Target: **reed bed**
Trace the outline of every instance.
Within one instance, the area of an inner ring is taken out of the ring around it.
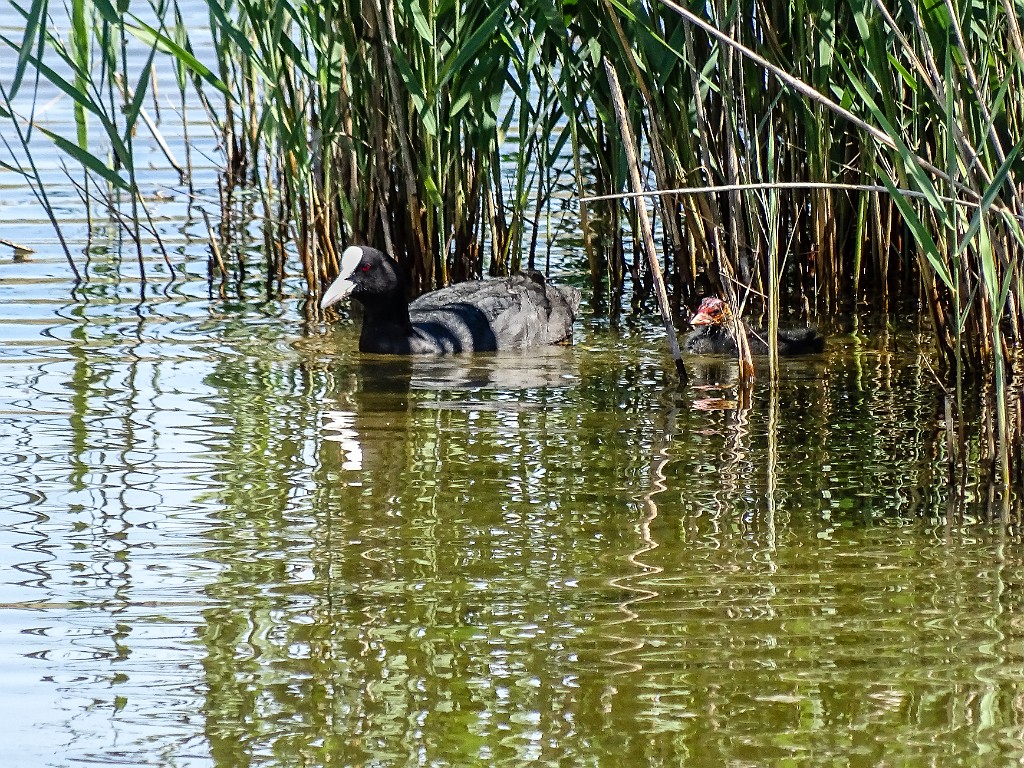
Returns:
[[[753,0],[698,2],[611,0],[482,3],[391,0],[312,5],[241,0],[207,4],[215,60],[203,62],[179,4],[153,1],[144,12],[76,0],[56,27],[47,2],[16,6],[27,22],[23,37],[1,41],[18,57],[17,76],[0,94],[11,167],[32,177],[32,116],[15,112],[11,101],[37,78],[47,79],[74,101],[77,136],[48,135],[80,168],[82,197],[115,213],[137,242],[152,227],[135,179],[133,143],[140,129],[159,137],[159,125],[149,117],[155,57],[171,57],[181,103],[198,101],[222,137],[223,175],[211,225],[211,278],[224,289],[258,268],[272,293],[288,272],[301,271],[313,298],[334,275],[343,244],[366,241],[390,250],[409,269],[416,292],[470,277],[545,266],[542,237],[559,189],[571,182],[577,192],[573,209],[595,313],[653,310],[652,271],[644,261],[638,215],[619,127],[624,119],[634,127],[649,187],[657,191],[657,230],[669,305],[679,318],[704,294],[718,293],[775,326],[781,316],[857,318],[866,307],[882,314],[910,310],[922,317],[937,351],[936,379],[947,392],[951,476],[963,477],[965,418],[980,391],[985,434],[981,457],[1002,489],[1024,482],[1021,442],[1022,207],[1024,47],[1014,0],[975,4],[961,0]],[[254,201],[262,227],[263,263],[251,264],[234,244],[252,227]],[[608,60],[622,86],[625,108],[618,119],[603,67]],[[49,208],[45,189],[36,182],[41,205]]]

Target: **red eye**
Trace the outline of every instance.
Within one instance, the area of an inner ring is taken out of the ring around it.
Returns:
[[[359,270],[365,273],[366,272],[370,271],[371,267],[371,265],[367,263],[364,263],[359,265]]]

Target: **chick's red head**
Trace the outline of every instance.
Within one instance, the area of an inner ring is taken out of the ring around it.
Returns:
[[[710,325],[719,325],[727,323],[732,317],[730,308],[725,302],[718,298],[712,297],[708,297],[703,299],[695,315],[691,318],[690,323],[695,326]]]

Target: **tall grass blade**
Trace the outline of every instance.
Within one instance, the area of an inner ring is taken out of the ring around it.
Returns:
[[[18,52],[18,59],[11,84],[8,91],[8,98],[12,100],[16,97],[28,68],[32,54],[33,48],[37,48],[37,58],[41,57],[41,53],[44,42],[44,36],[42,32],[48,6],[47,0],[34,0],[32,4],[27,11],[13,1],[11,5],[25,18],[25,29],[21,43],[11,47]]]
[[[131,191],[131,184],[99,158],[58,134],[39,125],[38,130],[45,135],[63,152],[78,162],[84,167],[98,175],[116,188],[125,191]]]

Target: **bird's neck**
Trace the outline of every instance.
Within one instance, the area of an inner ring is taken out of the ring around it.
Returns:
[[[376,325],[390,326],[411,327],[409,319],[409,305],[406,301],[406,295],[399,287],[386,293],[373,294],[366,296],[359,296],[358,300],[362,307],[362,324],[365,328],[368,323]]]
[[[363,308],[363,318],[360,339],[360,349],[364,351],[377,352],[398,352],[402,350],[379,349],[382,339],[408,344],[408,339],[412,334],[412,325],[404,293],[400,288],[383,294],[376,294],[358,298]]]

